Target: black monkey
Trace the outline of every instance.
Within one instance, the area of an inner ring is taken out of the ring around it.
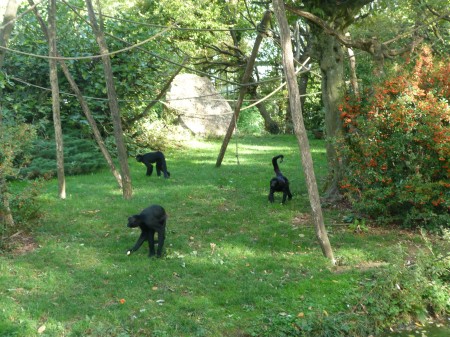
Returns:
[[[149,257],[154,256],[155,254],[155,241],[154,239],[155,231],[158,235],[158,247],[156,253],[157,257],[161,257],[165,238],[166,221],[167,215],[163,207],[156,205],[151,205],[143,210],[140,214],[129,217],[127,227],[131,228],[140,227],[141,231],[141,234],[134,246],[127,251],[127,255],[129,255],[133,252],[139,249],[143,242],[147,240],[149,244]]]
[[[274,201],[274,192],[283,192],[283,196],[282,203],[285,203],[287,196],[291,201],[292,195],[290,191],[288,178],[285,177],[281,172],[278,165],[277,161],[280,157],[280,164],[283,160],[284,156],[283,155],[279,155],[272,158],[272,162],[276,176],[270,180],[270,192],[268,198],[271,203],[275,202]]]
[[[156,167],[157,175],[160,176],[161,174],[161,170],[163,173],[165,178],[169,178],[171,173],[167,171],[167,167],[165,157],[163,153],[159,151],[155,151],[157,152],[150,152],[142,155],[138,155],[136,156],[136,160],[143,163],[147,168],[146,176],[151,176],[153,171],[153,163],[156,163]]]

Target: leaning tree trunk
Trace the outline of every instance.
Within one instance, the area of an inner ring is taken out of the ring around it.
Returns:
[[[273,6],[275,15],[279,26],[281,43],[283,56],[283,66],[287,82],[294,128],[301,154],[303,170],[305,175],[312,213],[313,220],[315,225],[316,234],[323,253],[334,264],[335,260],[324,223],[320,199],[313,167],[313,163],[306,131],[301,110],[301,105],[300,96],[295,73],[293,55],[290,36],[290,32],[285,12],[283,0],[273,0]]]
[[[132,188],[130,172],[127,159],[127,153],[124,140],[120,114],[118,102],[114,84],[111,63],[109,56],[109,52],[106,43],[103,32],[97,22],[93,6],[91,0],[86,0],[87,9],[93,30],[102,55],[103,66],[107,85],[107,94],[114,128],[114,132],[122,176],[122,185],[123,197],[129,200],[132,196]]]
[[[236,125],[245,94],[247,92],[247,88],[246,84],[249,82],[260,46],[263,39],[267,34],[267,29],[270,19],[272,15],[271,11],[266,11],[261,22],[258,26],[258,30],[259,32],[257,36],[250,56],[247,62],[246,69],[242,78],[241,82],[241,86],[238,99],[235,106],[233,115],[216,161],[216,167],[220,167],[222,162],[229,142]]]
[[[3,17],[3,21],[0,30],[0,46],[6,47],[11,32],[13,28],[18,6],[16,0],[9,0]],[[10,206],[8,188],[8,184],[5,177],[4,172],[0,172],[0,202],[2,202],[4,211],[2,219],[8,227],[13,227],[15,224],[12,214]],[[2,69],[5,55],[6,51],[0,49],[0,69]],[[3,113],[1,103],[0,101],[0,131],[1,129],[3,120],[2,117]],[[2,90],[0,87],[0,97]]]
[[[109,152],[104,142],[96,122],[91,113],[89,107],[80,90],[74,79],[70,73],[68,66],[64,60],[60,59],[59,63],[67,80],[81,105],[82,109],[91,128],[95,139],[104,157],[107,162],[110,169],[118,184],[119,188],[122,188],[122,179],[120,174],[117,170]],[[35,15],[39,22],[42,30],[47,39],[49,35],[47,26],[46,25],[36,8],[33,0],[27,0],[30,6],[34,7],[34,11]]]
[[[63,138],[61,124],[59,90],[57,71],[57,66],[56,31],[56,0],[51,0],[49,4],[48,23],[49,21],[49,39],[48,37],[50,58],[49,62],[50,70],[50,79],[52,91],[52,98],[53,118],[55,133],[56,151],[58,190],[59,197],[62,199],[66,198],[65,180],[64,165]]]
[[[325,33],[317,28],[315,33],[317,37],[316,46],[316,51],[318,54],[322,77],[321,87],[322,91],[322,99],[326,113],[325,118],[326,151],[329,169],[329,175],[326,187],[325,197],[332,200],[339,197],[339,191],[338,184],[342,177],[343,165],[339,158],[335,145],[335,139],[340,135],[342,124],[340,119],[339,106],[342,102],[345,90],[344,83],[344,54],[343,49],[339,42],[333,37]]]

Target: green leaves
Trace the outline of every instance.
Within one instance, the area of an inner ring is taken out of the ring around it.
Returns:
[[[446,62],[436,62],[435,67],[428,49],[424,50],[412,69],[405,69],[374,87],[374,91],[357,98],[348,98],[342,107],[342,117],[345,133],[345,146],[340,152],[348,163],[348,171],[342,182],[341,188],[360,211],[384,223],[398,223],[408,227],[423,226],[436,229],[443,224],[450,223],[448,212],[449,195],[448,190],[450,147],[450,129],[447,121],[449,117],[448,94],[443,88],[448,88],[448,67]]]

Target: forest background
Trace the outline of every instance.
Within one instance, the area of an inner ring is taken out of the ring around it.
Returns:
[[[240,91],[245,88],[244,107],[256,104],[240,112],[235,135],[293,134],[294,128],[287,89],[275,90],[284,82],[279,31],[273,18],[263,27],[259,24],[272,3],[245,1],[194,2],[184,1],[101,1],[101,8],[96,4],[94,17],[89,10],[89,1],[35,2],[30,0],[13,9],[12,21],[6,14],[1,33],[0,93],[1,97],[1,162],[0,181],[2,204],[2,245],[21,231],[33,227],[39,212],[40,179],[58,178],[59,198],[65,198],[64,175],[91,173],[108,166],[123,190],[124,199],[131,198],[132,191],[126,156],[147,150],[169,150],[186,146],[184,140],[194,137],[179,127],[178,112],[166,108],[163,94],[177,72],[190,72],[209,77],[232,106]],[[449,105],[449,16],[446,0],[412,1],[377,1],[294,1],[286,2],[287,18],[291,28],[292,47],[297,69],[302,115],[310,137],[325,137],[328,173],[320,185],[324,205],[346,204],[353,208],[348,222],[360,230],[367,223],[413,229],[422,228],[444,237],[449,226],[449,160],[450,156]],[[241,83],[257,34],[265,34],[249,82]],[[106,59],[110,59],[114,93],[105,82],[108,78]],[[30,181],[29,188],[17,190],[10,185],[17,180]],[[52,54],[65,56],[52,66]],[[49,76],[56,68],[57,89]],[[56,33],[56,49],[52,47],[52,34]],[[117,107],[119,121],[110,114]],[[102,34],[108,50],[100,43]],[[76,92],[70,77],[80,90]]]

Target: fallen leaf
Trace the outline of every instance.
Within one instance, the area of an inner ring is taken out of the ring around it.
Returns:
[[[214,243],[210,243],[211,253],[211,255],[214,254],[215,248],[216,248],[216,244]]]

